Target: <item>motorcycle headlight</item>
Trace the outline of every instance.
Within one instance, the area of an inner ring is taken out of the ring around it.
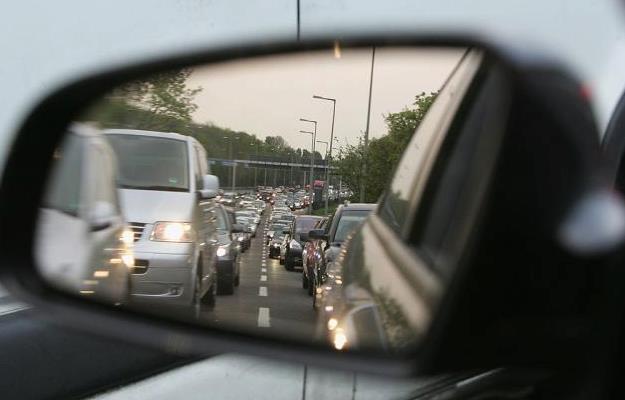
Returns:
[[[157,222],[154,226],[150,239],[154,241],[181,242],[193,242],[193,231],[190,223],[172,222]]]

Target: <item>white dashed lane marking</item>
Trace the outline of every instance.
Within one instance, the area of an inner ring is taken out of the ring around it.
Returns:
[[[261,272],[266,273],[267,271],[267,269],[265,268],[261,268]]]
[[[258,327],[262,327],[266,328],[271,327],[270,322],[270,308],[260,307],[258,313]]]
[[[263,286],[259,287],[259,296],[265,297],[269,294],[268,293],[267,287]]]
[[[267,281],[267,276],[265,275],[261,275],[260,277],[260,281]]]

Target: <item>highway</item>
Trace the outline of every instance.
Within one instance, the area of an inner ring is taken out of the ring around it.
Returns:
[[[200,318],[225,328],[234,328],[249,332],[276,335],[308,341],[313,339],[316,316],[312,306],[312,300],[302,287],[302,270],[288,271],[275,259],[270,259],[264,240],[270,208],[269,207],[262,217],[256,237],[252,239],[251,247],[242,255],[240,285],[232,295],[218,296],[214,310],[203,311]]]

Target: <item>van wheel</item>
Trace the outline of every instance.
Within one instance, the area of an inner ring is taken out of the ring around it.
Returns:
[[[305,273],[302,273],[302,288],[304,289],[308,289],[309,285],[309,281]]]
[[[191,302],[191,311],[193,319],[198,319],[200,318],[202,302],[201,293],[201,280],[198,276],[194,281],[192,301]]]
[[[205,295],[203,297],[201,303],[206,306],[210,309],[213,309],[216,303],[216,286],[214,282],[207,291]]]

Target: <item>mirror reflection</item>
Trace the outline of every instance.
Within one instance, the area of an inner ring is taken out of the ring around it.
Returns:
[[[440,90],[466,56],[466,49],[434,48],[338,48],[329,50],[265,57],[208,65],[199,65],[146,77],[116,88],[86,110],[70,127],[55,154],[47,192],[41,206],[36,257],[41,275],[56,288],[87,299],[172,318],[184,318],[207,326],[323,344],[338,350],[369,349],[388,351],[415,344],[428,325],[433,299],[440,297],[440,283],[432,278],[426,286],[427,302],[419,298],[399,271],[390,271],[383,254],[390,249],[368,241],[372,231],[362,223],[379,208],[378,202],[391,181],[401,186],[392,173]],[[407,200],[399,194],[385,203],[395,213]],[[419,171],[422,156],[411,156],[409,162]],[[465,75],[475,70],[467,67]]]

